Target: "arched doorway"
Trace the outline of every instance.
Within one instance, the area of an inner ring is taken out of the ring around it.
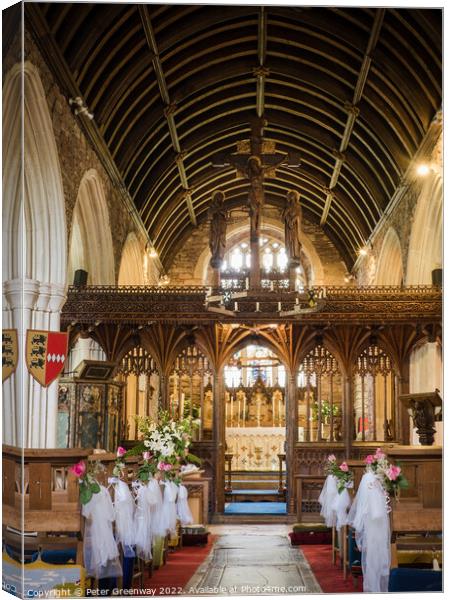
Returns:
[[[224,367],[225,439],[226,444],[225,457],[226,466],[225,489],[225,514],[235,515],[244,514],[251,515],[286,514],[286,481],[285,458],[286,428],[286,372],[284,366],[276,355],[266,346],[255,344],[248,344],[242,349],[234,353]]]

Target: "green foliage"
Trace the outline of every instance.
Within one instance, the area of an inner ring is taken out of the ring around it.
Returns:
[[[186,461],[190,463],[194,464],[198,466],[201,466],[202,462],[202,459],[190,453],[186,455]]]

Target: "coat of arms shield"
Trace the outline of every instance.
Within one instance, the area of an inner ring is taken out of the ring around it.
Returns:
[[[4,381],[13,374],[17,367],[18,361],[18,335],[16,329],[2,329],[2,381]]]
[[[68,333],[61,332],[34,330],[28,330],[26,340],[26,362],[28,370],[34,379],[43,386],[46,387],[52,383],[62,371],[67,356],[68,338]]]

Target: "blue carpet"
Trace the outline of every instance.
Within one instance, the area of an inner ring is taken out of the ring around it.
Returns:
[[[286,502],[232,502],[225,505],[225,514],[286,514]]]

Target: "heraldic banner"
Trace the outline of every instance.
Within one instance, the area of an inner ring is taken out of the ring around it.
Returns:
[[[2,381],[4,381],[13,374],[17,367],[18,361],[18,335],[16,329],[2,329]]]
[[[63,369],[67,355],[68,341],[68,333],[61,332],[34,330],[27,330],[26,343],[26,362],[28,370],[34,379],[44,387],[49,386],[57,377]]]

